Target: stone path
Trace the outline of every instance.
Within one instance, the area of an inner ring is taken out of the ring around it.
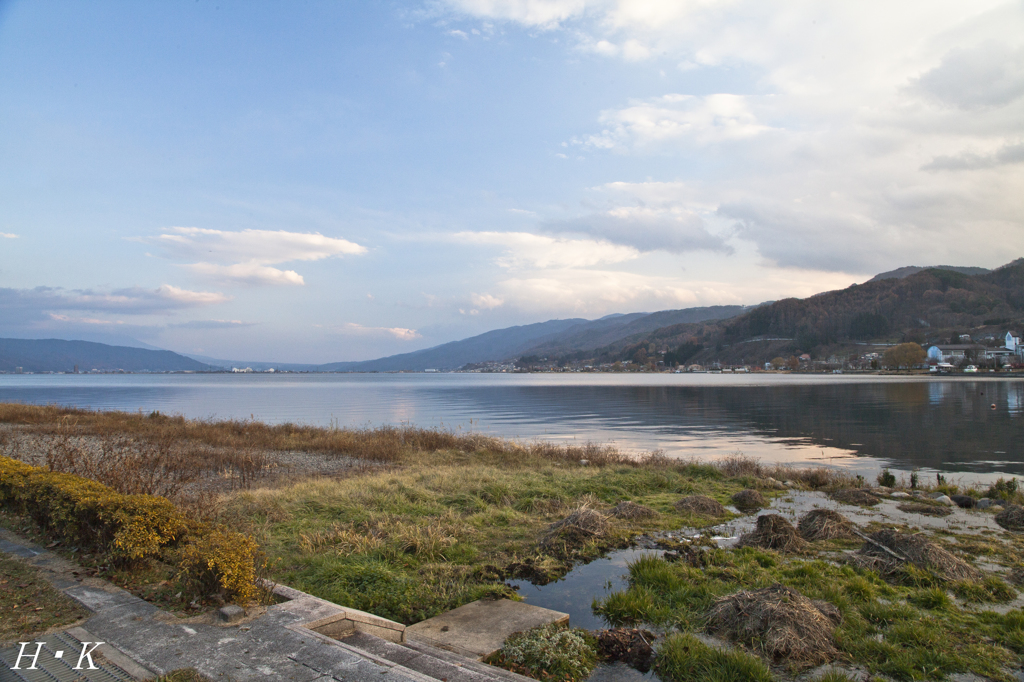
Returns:
[[[215,681],[288,680],[296,682],[436,682],[524,682],[527,678],[418,643],[404,641],[404,626],[363,612],[352,610],[282,586],[274,591],[286,601],[270,606],[235,624],[213,622],[213,618],[182,620],[103,580],[73,576],[71,563],[8,532],[0,530],[0,551],[21,557],[39,569],[55,587],[93,613],[80,627],[35,640],[45,642],[37,666],[53,668],[54,677],[27,678],[25,671],[11,670],[19,649],[9,647],[0,652],[0,682],[41,679],[76,680],[101,680],[150,679],[177,669],[191,667]],[[70,637],[82,642],[105,642],[93,659],[101,671],[75,671],[55,656],[62,646],[74,652],[76,660],[81,650]]]

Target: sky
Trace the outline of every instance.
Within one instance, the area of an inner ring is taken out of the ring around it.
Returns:
[[[996,267],[1024,255],[1024,1],[820,2],[797,0],[427,0],[404,2],[277,2],[206,0],[150,3],[0,0],[0,336],[125,341],[224,359],[311,363],[366,359],[425,348],[492,329],[547,320],[723,304],[751,304],[845,287],[900,266],[945,264]]]

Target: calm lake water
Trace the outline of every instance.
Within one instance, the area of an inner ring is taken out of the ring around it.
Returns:
[[[0,402],[53,403],[98,409],[154,411],[200,418],[254,418],[262,421],[347,426],[402,424],[470,430],[510,438],[603,443],[636,452],[660,449],[672,457],[716,458],[738,452],[772,461],[845,467],[872,477],[882,465],[906,472],[915,468],[970,480],[990,480],[999,475],[1024,476],[1024,379],[1007,379],[816,375],[458,374],[219,374],[215,375],[0,375]]]

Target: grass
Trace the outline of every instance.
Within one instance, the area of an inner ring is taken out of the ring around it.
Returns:
[[[87,611],[50,585],[37,569],[16,559],[0,554],[0,642],[11,642],[75,623],[88,615]]]
[[[315,479],[278,488],[235,493],[224,505],[221,518],[236,527],[247,526],[262,539],[267,553],[277,560],[274,578],[321,597],[410,624],[483,596],[512,595],[501,581],[516,576],[544,582],[560,577],[577,561],[593,558],[612,547],[626,546],[630,538],[641,532],[709,523],[702,517],[677,512],[672,505],[681,495],[696,492],[726,499],[741,486],[713,469],[694,477],[687,467],[635,462],[629,465],[581,466],[540,457],[520,458],[513,465],[494,452],[462,453],[449,451],[434,453],[433,463],[411,463],[397,471],[375,471],[344,479]],[[658,510],[658,516],[636,520],[608,519],[600,534],[565,534],[541,547],[550,527],[584,504],[604,514],[625,498]]]
[[[689,633],[674,633],[666,638],[659,647],[656,655],[654,669],[662,679],[674,682],[771,682],[774,678],[766,665],[757,658],[738,649],[721,649],[710,647]]]
[[[934,679],[966,671],[1000,680],[1010,680],[1006,666],[1019,666],[1024,648],[1024,613],[1016,609],[1006,614],[960,608],[943,588],[890,585],[872,571],[810,559],[786,557],[769,551],[745,548],[715,554],[711,564],[698,569],[683,562],[669,562],[653,557],[643,557],[630,565],[630,587],[595,603],[594,609],[615,624],[643,623],[691,633],[704,630],[707,612],[718,597],[743,589],[756,589],[778,583],[797,589],[810,598],[824,600],[838,607],[844,618],[834,637],[842,660],[866,666],[871,673],[899,680]],[[676,675],[687,658],[678,652],[664,654],[665,660],[675,661],[664,668],[666,679],[692,679]],[[990,594],[998,588],[983,581],[970,589]],[[686,655],[705,660],[690,638],[680,648],[699,652]],[[975,601],[992,601],[989,596]]]

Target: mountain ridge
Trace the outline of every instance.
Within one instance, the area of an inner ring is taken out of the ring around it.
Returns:
[[[169,350],[154,350],[123,346],[114,346],[90,341],[53,339],[20,339],[0,338],[0,371],[15,372],[19,367],[25,372],[73,372],[77,366],[79,372],[88,372],[92,370],[137,372],[144,371],[162,372],[171,371],[214,371],[213,367]]]

